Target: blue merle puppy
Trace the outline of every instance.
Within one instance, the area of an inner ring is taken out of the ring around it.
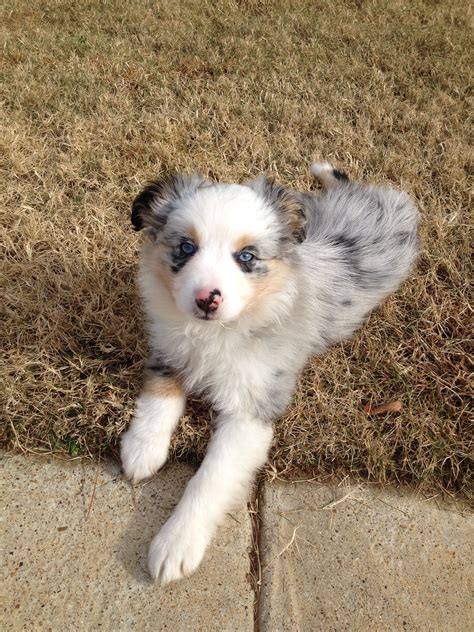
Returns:
[[[264,177],[238,185],[211,182],[199,176],[179,175],[149,183],[133,202],[132,221],[136,229],[148,233],[141,257],[139,284],[148,320],[151,352],[143,389],[137,401],[135,415],[120,444],[125,475],[136,482],[152,475],[166,462],[171,437],[183,412],[188,393],[205,395],[217,414],[215,428],[205,459],[170,517],[154,539],[149,550],[149,570],[162,584],[188,576],[198,567],[216,529],[226,513],[245,499],[257,470],[264,465],[272,439],[272,421],[284,412],[292,397],[298,377],[309,357],[350,336],[364,321],[370,311],[405,280],[418,252],[417,210],[407,195],[397,190],[354,183],[326,163],[314,163],[312,173],[322,182],[322,192],[296,193]]]

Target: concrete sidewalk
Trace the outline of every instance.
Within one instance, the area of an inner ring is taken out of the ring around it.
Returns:
[[[327,630],[473,630],[473,521],[462,505],[441,510],[436,503],[393,491],[383,491],[367,486],[332,488],[311,483],[265,485],[260,501],[262,516],[259,540],[261,587],[257,605],[258,618],[254,624],[254,592],[250,577],[250,556],[254,557],[251,521],[246,510],[230,516],[213,543],[199,571],[188,580],[162,588],[152,583],[146,572],[146,550],[153,535],[169,515],[193,469],[185,466],[170,466],[148,482],[134,489],[123,480],[115,464],[66,463],[51,459],[6,455],[2,462],[2,498],[4,504],[2,538],[3,630],[7,630],[200,631],[226,630],[244,631],[258,629],[273,632]]]
[[[474,568],[473,564],[474,522],[460,506],[443,511],[435,502],[427,501],[410,494],[364,485],[335,489],[313,484],[277,484],[266,486],[263,507],[262,553],[263,581],[260,602],[260,627],[261,631],[312,630],[418,630],[463,631],[474,630]]]

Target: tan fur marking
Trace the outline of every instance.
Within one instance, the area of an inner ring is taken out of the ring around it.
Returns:
[[[252,298],[248,303],[245,311],[249,311],[258,310],[262,305],[266,301],[275,294],[281,291],[284,287],[290,275],[290,266],[281,260],[272,260],[267,262],[269,273],[263,277],[259,277],[248,280],[253,288],[253,294]]]
[[[172,289],[173,291],[173,276],[168,266],[164,265],[161,259],[162,252],[164,247],[161,244],[156,247],[158,251],[158,256],[155,255],[152,265],[156,275],[159,281],[166,289],[171,297],[173,296]]]
[[[191,226],[188,230],[189,235],[193,241],[194,244],[199,245],[200,241],[201,241],[201,237],[197,230],[194,226]]]
[[[156,273],[158,278],[167,290],[171,297],[173,296],[172,291],[172,276],[171,272],[167,269],[163,267],[158,265],[156,269]]]
[[[293,233],[297,233],[302,230],[305,223],[305,219],[301,208],[301,204],[291,195],[286,193],[278,198],[277,205],[277,209],[280,214],[280,216],[289,227]]]
[[[178,377],[165,377],[153,375],[151,372],[147,372],[142,392],[160,398],[177,397],[183,394],[183,390],[181,382]]]
[[[235,244],[235,252],[239,252],[244,249],[244,248],[255,244],[255,238],[247,234],[246,234],[239,238]]]

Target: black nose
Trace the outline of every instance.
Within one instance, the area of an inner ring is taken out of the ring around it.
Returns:
[[[221,293],[219,289],[214,289],[209,293],[207,297],[202,297],[200,296],[195,299],[196,304],[200,310],[207,314],[211,312],[215,312],[218,308],[221,302]]]

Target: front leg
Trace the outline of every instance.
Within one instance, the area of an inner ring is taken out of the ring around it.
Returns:
[[[154,474],[166,462],[171,437],[184,410],[186,398],[180,380],[167,368],[159,367],[147,370],[144,386],[136,404],[136,411],[128,431],[121,436],[121,457],[124,474],[135,483]]]
[[[182,497],[169,520],[165,524],[151,544],[148,560],[151,575],[165,584],[191,574],[199,565],[206,549],[218,525],[223,519],[226,513],[244,501],[257,470],[264,465],[272,439],[272,429],[270,424],[257,419],[222,415],[218,420],[218,426],[210,442],[207,454],[199,470],[188,484]]]

